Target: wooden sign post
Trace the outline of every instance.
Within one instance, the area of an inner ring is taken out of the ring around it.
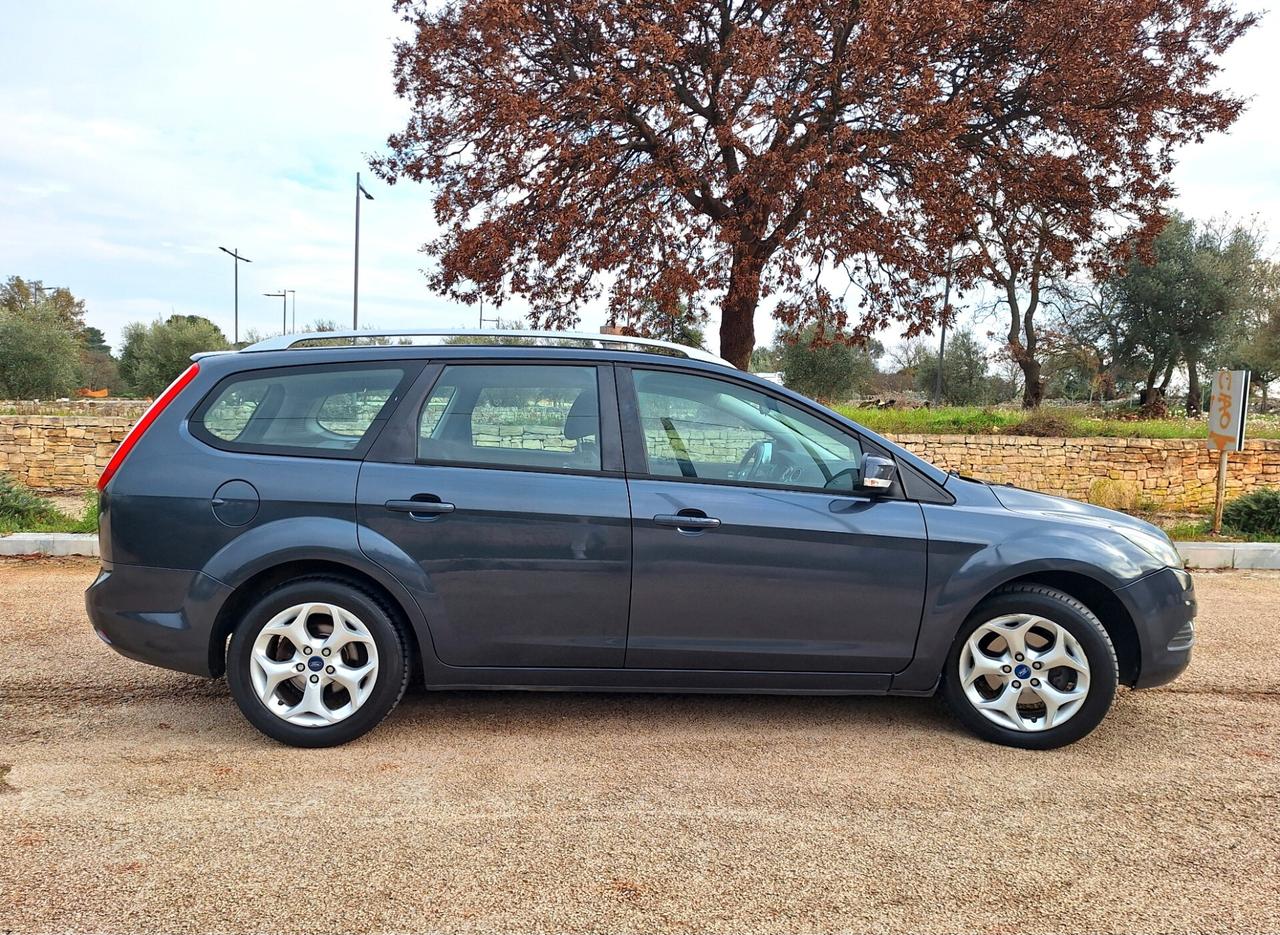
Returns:
[[[1225,498],[1228,452],[1241,450],[1243,446],[1248,402],[1249,370],[1235,371],[1221,370],[1216,373],[1211,397],[1208,430],[1208,449],[1218,452],[1219,457],[1214,516],[1212,530],[1214,535],[1220,535]]]

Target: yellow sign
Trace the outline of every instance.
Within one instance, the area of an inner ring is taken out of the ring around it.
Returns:
[[[1249,370],[1234,371],[1219,370],[1214,379],[1210,405],[1208,432],[1208,448],[1219,452],[1238,451],[1243,447],[1248,400]]]

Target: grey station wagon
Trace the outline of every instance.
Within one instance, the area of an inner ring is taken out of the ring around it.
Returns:
[[[198,356],[125,438],[101,477],[101,571],[85,597],[96,634],[124,656],[196,675],[226,678],[241,712],[260,731],[284,743],[316,747],[344,743],[369,731],[393,710],[411,680],[432,689],[525,689],[943,695],[961,722],[985,740],[1040,750],[1074,742],[1101,723],[1119,685],[1141,688],[1169,682],[1190,662],[1196,607],[1192,583],[1168,537],[1150,524],[1086,504],[948,474],[832,411],[697,350],[637,338],[529,332],[342,333],[273,338],[242,351]]]

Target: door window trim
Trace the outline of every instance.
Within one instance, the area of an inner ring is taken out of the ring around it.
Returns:
[[[748,381],[735,378],[732,374],[720,374],[660,364],[634,365],[615,363],[625,465],[628,479],[722,486],[758,490],[816,493],[848,499],[869,500],[904,500],[901,469],[893,455],[861,434],[835,422],[821,413]],[[893,485],[888,491],[872,496],[854,491],[842,491],[812,486],[655,474],[648,472],[647,449],[643,435],[638,398],[633,375],[634,370],[672,372],[742,387],[797,409],[839,433],[850,434],[856,438],[863,454],[871,453],[891,459],[895,465],[895,477]]]
[[[389,419],[389,426],[364,460],[382,463],[398,463],[531,473],[589,476],[623,477],[623,454],[614,366],[611,362],[576,359],[506,358],[468,357],[434,361],[425,367]],[[422,413],[446,367],[503,366],[509,367],[564,366],[595,369],[599,402],[599,437],[601,469],[591,469],[515,464],[484,461],[421,458],[418,454],[418,433]]]

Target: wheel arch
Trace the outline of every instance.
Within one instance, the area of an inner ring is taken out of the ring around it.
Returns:
[[[1076,571],[1039,570],[1005,581],[982,597],[978,605],[1010,585],[1035,584],[1053,588],[1064,593],[1085,605],[1101,622],[1115,648],[1121,684],[1131,686],[1137,681],[1140,665],[1140,645],[1137,629],[1129,610],[1110,587],[1097,579]]]
[[[281,561],[258,570],[236,585],[219,610],[211,630],[209,649],[209,670],[214,677],[224,675],[227,643],[244,613],[258,597],[275,587],[290,580],[308,576],[322,575],[343,581],[374,594],[393,614],[404,631],[410,654],[411,678],[421,680],[423,653],[418,628],[403,600],[374,575],[348,564],[329,558],[299,558]]]

